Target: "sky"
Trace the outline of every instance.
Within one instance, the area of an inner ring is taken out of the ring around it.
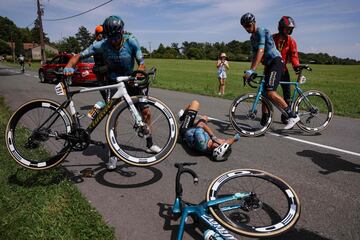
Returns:
[[[80,26],[84,26],[93,33],[96,25],[101,24],[109,15],[118,15],[125,21],[125,30],[133,33],[137,38],[142,46],[152,50],[157,49],[160,43],[168,46],[172,43],[181,43],[185,41],[208,42],[229,42],[233,40],[243,41],[249,40],[250,36],[240,25],[240,17],[247,12],[253,13],[256,17],[257,25],[268,29],[273,33],[277,32],[277,23],[283,15],[291,16],[295,21],[296,27],[292,35],[297,41],[299,51],[307,53],[317,53],[321,52],[343,58],[351,58],[360,60],[360,0],[354,0],[256,0],[142,0],[115,0],[93,11],[77,17],[60,21],[45,21],[47,20],[68,17],[88,10],[108,1],[109,0],[40,0],[44,7],[43,26],[45,32],[52,42],[74,35]],[[36,0],[0,0],[0,16],[7,17],[13,21],[18,27],[25,27],[30,25],[37,16]]]

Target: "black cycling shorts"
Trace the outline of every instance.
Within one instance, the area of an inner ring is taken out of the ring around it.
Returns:
[[[188,129],[193,127],[194,125],[195,119],[197,115],[197,111],[186,109],[181,119],[183,119],[183,121],[180,127],[180,135],[183,139],[185,134]]]
[[[264,77],[265,83],[265,89],[268,91],[276,91],[277,88],[282,77],[284,70],[284,63],[281,57],[275,57],[270,63],[270,64],[265,66],[264,75],[266,76]]]

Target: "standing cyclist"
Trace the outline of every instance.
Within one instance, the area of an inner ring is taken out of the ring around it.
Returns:
[[[119,16],[111,16],[106,18],[103,24],[104,31],[106,38],[98,42],[94,43],[89,47],[80,53],[72,57],[64,69],[64,75],[72,75],[74,71],[74,66],[78,63],[80,59],[99,54],[101,55],[107,68],[107,72],[106,76],[108,79],[110,84],[115,84],[117,76],[129,76],[132,72],[136,61],[139,70],[145,70],[144,58],[137,40],[132,34],[124,34],[124,23]],[[145,88],[135,87],[127,83],[126,86],[129,96],[140,95],[148,95],[148,86]],[[153,144],[151,133],[146,139],[147,147],[146,152],[151,153],[159,153],[161,150],[158,146]],[[141,112],[146,123],[150,125],[151,119],[151,114],[148,106],[144,105],[139,105]],[[106,167],[110,170],[115,169],[118,159],[110,150],[109,162]],[[111,92],[112,96],[117,90]]]
[[[290,82],[290,77],[288,69],[286,63],[292,62],[291,63],[294,70],[298,75],[299,69],[299,59],[296,41],[290,36],[292,32],[295,27],[295,23],[292,17],[287,16],[283,16],[280,20],[278,24],[278,33],[274,34],[273,37],[275,44],[280,53],[285,64],[284,72],[281,81],[286,82]],[[281,84],[284,99],[289,106],[291,102],[291,93],[289,84]],[[281,120],[283,123],[287,123],[287,118],[282,113]]]
[[[291,109],[285,101],[276,91],[278,85],[284,70],[284,63],[278,50],[276,49],[275,44],[269,30],[256,26],[255,16],[250,13],[246,13],[241,18],[241,24],[247,32],[251,34],[251,38],[250,38],[253,55],[251,66],[249,70],[245,71],[244,77],[247,81],[255,71],[261,61],[265,66],[264,73],[265,87],[266,93],[270,100],[271,100],[280,106],[289,116],[288,124],[283,129],[291,129],[300,119]],[[268,119],[269,113],[263,112],[261,123],[263,126]]]

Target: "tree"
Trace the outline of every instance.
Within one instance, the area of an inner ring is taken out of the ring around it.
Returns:
[[[36,19],[34,23],[34,27],[31,30],[32,41],[30,42],[34,42],[40,44],[40,23],[38,19]],[[50,42],[49,38],[45,35],[47,35],[43,30],[43,34],[44,42],[48,44],[50,43]]]
[[[81,50],[85,49],[90,46],[94,39],[93,35],[83,26],[82,26],[80,27],[79,27],[78,31],[75,35],[76,39],[78,42],[80,46]]]
[[[81,51],[81,47],[80,47],[79,43],[75,37],[69,36],[71,37],[65,38],[57,43],[56,42],[56,47],[57,45],[59,51],[64,52],[74,53],[78,53]]]
[[[10,55],[11,53],[11,49],[9,45],[7,44],[8,43],[0,39],[0,54],[3,55],[1,54],[6,54]]]

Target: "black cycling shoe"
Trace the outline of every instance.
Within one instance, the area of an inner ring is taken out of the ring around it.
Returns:
[[[288,119],[283,113],[281,116],[281,121],[283,124],[287,124],[288,123]]]
[[[265,126],[266,126],[269,116],[269,114],[267,113],[263,113],[262,116],[260,123],[260,125]]]

